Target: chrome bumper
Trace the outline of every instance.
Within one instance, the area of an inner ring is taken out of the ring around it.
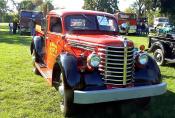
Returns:
[[[136,33],[137,32],[136,29],[129,29],[128,33]]]
[[[81,91],[75,90],[74,93],[74,103],[81,104],[89,104],[105,102],[116,101],[130,99],[146,97],[151,96],[155,96],[160,95],[166,92],[166,83],[162,83],[160,84],[154,85],[144,86],[129,88],[119,88],[107,90],[103,90],[89,91]]]

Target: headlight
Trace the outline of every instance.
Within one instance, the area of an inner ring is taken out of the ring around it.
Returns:
[[[98,67],[100,63],[100,58],[97,54],[93,53],[89,55],[87,59],[88,65],[92,66],[93,67]]]
[[[148,58],[147,54],[140,54],[138,59],[139,63],[143,65],[147,64],[148,60]]]

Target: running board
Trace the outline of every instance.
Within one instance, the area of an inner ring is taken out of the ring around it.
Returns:
[[[38,70],[43,77],[48,81],[49,85],[53,86],[52,85],[52,70],[47,68],[47,66],[44,66],[36,62],[35,61],[35,65]]]
[[[165,58],[165,60],[171,63],[175,63],[175,59],[173,59]]]

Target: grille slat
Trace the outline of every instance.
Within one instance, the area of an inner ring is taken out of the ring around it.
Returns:
[[[122,59],[111,59],[107,58],[107,61],[125,61]],[[129,59],[126,61],[132,61],[134,59]]]
[[[101,48],[100,47],[98,55],[99,54],[101,58],[101,62],[99,66],[99,71],[100,71],[102,76],[105,81],[105,84],[116,85],[122,85],[126,84],[126,85],[131,83],[133,78],[134,64],[133,51],[133,47],[128,47],[127,50],[126,52],[124,47],[115,47],[109,46],[105,48]],[[127,61],[124,61],[125,57],[124,55],[127,55]],[[126,67],[125,71],[124,69],[124,64],[125,62]],[[124,80],[124,72],[126,73],[125,76],[126,79]],[[126,81],[126,83],[124,82],[123,81]],[[128,54],[125,54],[126,53]]]
[[[124,80],[118,80],[110,79],[106,79],[104,80],[108,80],[112,82],[113,81],[122,82]],[[133,79],[127,79],[127,81],[131,81]]]

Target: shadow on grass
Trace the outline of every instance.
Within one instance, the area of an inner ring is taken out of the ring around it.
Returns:
[[[29,46],[31,42],[31,37],[30,36],[26,36],[17,34],[9,34],[9,32],[7,31],[1,31],[0,34],[0,43],[14,44],[21,45]]]
[[[153,97],[149,105],[145,109],[141,106],[135,104],[134,100],[131,101],[131,100],[119,102],[114,102],[97,104],[87,105],[79,105],[78,110],[79,110],[77,115],[72,118],[90,118],[88,117],[95,118],[166,118],[164,117],[169,118],[175,117],[174,111],[175,109],[175,93],[174,93],[171,91],[167,91],[167,93],[163,95],[155,97]]]
[[[167,79],[171,78],[175,79],[175,76],[169,75],[164,75],[162,74],[163,79],[164,78],[168,78]]]
[[[111,102],[107,103],[94,104],[86,105],[79,105],[77,106],[78,110],[76,114],[77,115],[71,118],[90,118],[88,117],[93,118],[121,118],[121,103],[117,102]]]
[[[168,63],[163,66],[165,67],[174,67],[175,69],[175,63]]]

